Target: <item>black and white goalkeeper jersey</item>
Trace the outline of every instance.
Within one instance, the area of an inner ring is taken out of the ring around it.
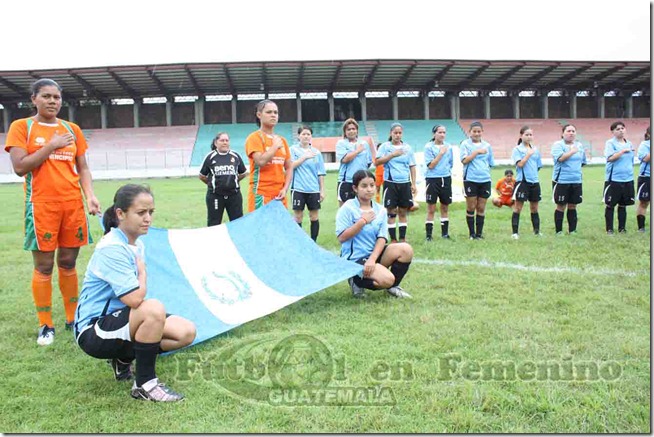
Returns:
[[[206,156],[201,169],[200,174],[208,178],[208,190],[215,194],[228,195],[235,193],[240,189],[238,175],[246,172],[246,168],[239,154],[231,150],[223,154],[214,149]]]

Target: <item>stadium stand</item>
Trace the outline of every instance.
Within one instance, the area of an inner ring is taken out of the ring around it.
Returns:
[[[592,157],[602,157],[606,141],[612,137],[610,126],[614,121],[619,121],[615,119],[606,118],[602,119],[588,118],[579,118],[572,120],[560,120],[561,124],[572,123],[577,129],[577,135],[579,140],[586,145],[590,147]],[[643,139],[644,132],[650,124],[650,120],[646,118],[634,118],[632,119],[622,119],[627,129],[626,134],[627,138],[637,147]]]
[[[437,120],[399,120],[404,129],[403,136],[404,142],[410,144],[415,152],[422,152],[426,143],[428,143],[432,135],[431,131],[434,125],[441,124],[445,126],[447,130],[447,141],[452,144],[458,144],[467,137],[466,136],[460,125],[456,121],[448,119],[441,119]],[[378,121],[366,121],[366,126],[373,126],[376,133],[376,137],[371,135],[375,143],[387,141],[389,134],[391,124],[395,122],[394,120],[384,120]]]

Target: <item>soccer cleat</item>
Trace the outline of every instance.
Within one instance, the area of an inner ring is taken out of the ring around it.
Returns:
[[[485,239],[483,235],[481,234],[477,234],[476,236],[475,234],[475,239],[479,240],[483,240]]]
[[[542,237],[543,235],[542,233],[538,232],[537,233],[535,230],[534,235],[538,237]]]
[[[561,231],[557,231],[555,234],[555,236],[562,236],[563,234],[563,232]]]
[[[622,234],[626,234],[627,233],[626,229],[619,229],[618,233]]]
[[[130,380],[133,378],[132,368],[131,363],[133,362],[130,361],[126,363],[116,358],[107,361],[111,366],[113,370],[114,376],[117,381],[121,381]]]
[[[353,278],[349,278],[348,280],[348,284],[349,284],[352,291],[352,294],[354,298],[359,298],[357,299],[366,298],[367,296],[364,288],[360,287],[356,284],[355,283]]]
[[[402,288],[398,286],[389,287],[386,291],[391,295],[397,298],[412,298],[412,296],[402,289]]]
[[[37,344],[41,346],[46,346],[52,344],[54,340],[55,331],[55,327],[49,327],[46,325],[42,325],[39,329],[39,333],[37,339]]]
[[[469,237],[469,240],[475,240],[476,238],[477,237],[473,234],[472,233]]]
[[[451,239],[449,235],[450,234],[444,234],[446,235],[442,235],[441,238],[444,239],[450,240]]]
[[[571,231],[570,232],[569,230],[568,235],[577,235],[577,231],[575,230]]]
[[[519,234],[515,233],[513,234],[512,235],[512,239],[517,240],[519,239]]]
[[[138,388],[135,381],[130,394],[134,399],[151,401],[156,402],[171,402],[180,401],[184,399],[183,395],[174,391],[163,383],[159,382],[158,378],[154,378],[153,380],[147,382]]]
[[[427,236],[425,239],[426,242],[430,242],[434,240],[433,239],[432,236]]]
[[[612,230],[607,230],[607,235],[612,236],[614,235],[614,231]]]
[[[646,231],[646,229],[644,228],[639,228],[638,231],[640,233],[645,233]]]

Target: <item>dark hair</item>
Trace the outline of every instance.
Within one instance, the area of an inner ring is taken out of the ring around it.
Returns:
[[[474,121],[470,124],[469,129],[470,131],[473,128],[478,126],[479,127],[483,130],[483,126],[481,122],[478,121]]]
[[[650,132],[650,126],[648,126],[645,132],[644,137],[645,140],[650,140],[651,133]]]
[[[61,87],[58,83],[51,79],[45,78],[41,78],[34,82],[31,86],[32,96],[36,96],[39,92],[42,87],[49,86],[55,86],[60,91],[58,92],[62,92],[62,88]]]
[[[362,169],[354,173],[352,180],[353,187],[355,187],[364,179],[369,177],[375,180],[375,176],[371,171]]]
[[[309,130],[313,135],[313,131],[311,127],[307,125],[303,125],[298,128],[297,133],[299,135],[305,130]]]
[[[229,139],[229,135],[227,132],[223,131],[222,132],[218,132],[213,140],[212,139],[211,146],[211,150],[217,150],[217,148],[215,144],[215,141],[219,139],[221,135],[227,135]]]
[[[127,211],[134,201],[137,196],[142,193],[146,193],[154,197],[150,188],[146,185],[126,184],[119,188],[115,194],[113,204],[104,213],[102,220],[105,235],[113,228],[118,226],[119,223],[116,212],[117,207],[123,211]]]
[[[399,127],[403,130],[403,128],[402,124],[398,122],[395,122],[391,124],[390,130],[391,134],[394,128]],[[392,141],[392,134],[388,136],[388,141]]]
[[[612,131],[616,129],[620,125],[626,128],[626,125],[621,121],[617,121],[613,123],[612,123],[610,127],[611,132]]]
[[[507,169],[506,171],[505,169],[504,175],[506,176],[510,174],[511,175],[513,175],[514,174],[512,170],[511,169]]]
[[[561,138],[563,138],[563,134],[568,127],[574,127],[576,132],[576,126],[572,124],[568,123],[568,124],[563,125],[562,129],[562,133]]]
[[[349,118],[345,120],[342,126],[343,136],[343,138],[346,138],[346,134],[345,133],[347,128],[350,124],[354,125],[357,129],[358,132],[359,128],[359,125],[355,119],[353,118]]]
[[[442,127],[445,128],[445,126],[440,124],[437,124],[433,126],[432,130],[432,134],[433,134],[431,139],[429,140],[432,141],[433,141],[435,137],[436,136],[434,136],[438,129],[438,128]]]
[[[522,139],[521,137],[526,131],[531,129],[531,127],[527,125],[525,125],[521,127],[520,131],[520,135],[521,135],[519,139],[518,140],[517,145],[519,145],[522,143]]]
[[[255,121],[258,127],[262,126],[261,125],[260,119],[256,116],[257,113],[262,112],[266,105],[271,103],[274,104],[276,103],[271,100],[267,99],[263,99],[265,100],[262,100],[258,103],[257,104],[255,108]]]

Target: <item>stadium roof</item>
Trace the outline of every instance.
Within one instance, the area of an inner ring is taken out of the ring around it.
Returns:
[[[651,67],[649,62],[523,61],[415,60],[334,60],[330,61],[301,61],[175,64],[13,71],[0,72],[0,104],[6,104],[29,101],[30,85],[35,79],[46,77],[56,80],[64,89],[65,100],[135,98],[165,96],[238,94],[292,92],[375,91],[421,91],[502,90],[506,91],[539,90],[562,90],[577,91],[594,89],[632,91],[640,90],[649,96]]]

